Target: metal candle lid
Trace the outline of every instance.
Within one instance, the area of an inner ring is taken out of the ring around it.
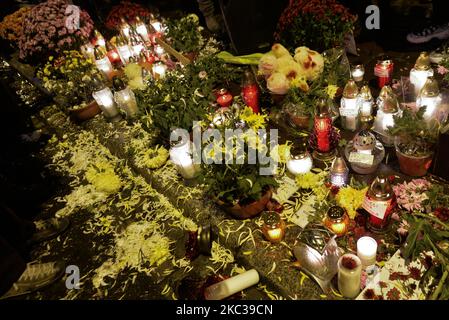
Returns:
[[[122,79],[116,76],[115,76],[112,81],[113,81],[113,87],[115,91],[120,91],[126,88],[126,85]]]
[[[360,150],[373,150],[375,147],[376,143],[376,139],[373,133],[372,133],[368,130],[362,130],[354,136],[354,145],[355,149]]]
[[[439,88],[437,80],[432,76],[431,76],[429,77],[428,77],[422,89],[421,90],[420,95],[426,97],[437,97],[439,94]]]
[[[373,197],[379,200],[387,200],[391,199],[393,195],[393,191],[391,186],[387,178],[383,175],[379,175],[379,176],[375,178],[370,187],[368,191],[368,194]]]
[[[265,225],[266,225],[271,228],[275,228],[278,227],[279,223],[280,223],[281,219],[278,213],[274,211],[269,211],[264,214],[263,218]]]
[[[392,90],[391,86],[387,85],[383,86],[379,94],[379,98],[382,99],[384,99],[390,95],[394,94],[393,90]]]
[[[429,54],[426,52],[421,52],[419,57],[417,59],[414,68],[418,70],[426,70],[430,69],[430,61]]]
[[[94,55],[96,60],[99,60],[105,57],[105,53],[103,49],[99,46],[97,46],[99,45],[95,46],[94,51]]]
[[[327,215],[330,219],[335,220],[339,219],[343,217],[345,213],[345,211],[342,207],[338,206],[331,206],[327,212]]]
[[[360,90],[360,96],[365,100],[372,100],[373,98],[371,92],[371,91],[368,85],[364,85]],[[384,87],[386,87],[385,85]]]
[[[349,79],[347,83],[344,88],[343,93],[343,97],[346,98],[352,99],[357,97],[358,93],[358,89],[357,85],[353,79]]]
[[[347,166],[345,161],[341,155],[337,155],[332,164],[331,171],[331,173],[345,173],[349,170]]]
[[[394,94],[392,95],[388,95],[385,99],[383,103],[382,110],[384,113],[388,113],[393,114],[398,112],[399,108],[399,104],[397,99],[395,95]]]
[[[206,225],[208,226],[200,226],[198,230],[198,234],[197,237],[199,252],[206,255],[210,255],[212,246],[212,239],[213,241],[212,233],[212,229],[210,225]]]

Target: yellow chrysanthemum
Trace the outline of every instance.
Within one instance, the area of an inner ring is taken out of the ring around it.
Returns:
[[[357,190],[349,186],[340,189],[336,196],[336,200],[338,205],[346,209],[350,218],[353,219],[355,218],[357,212],[355,211],[362,206],[366,192],[367,192],[368,187],[361,190]]]
[[[326,88],[326,92],[330,99],[334,99],[334,98],[337,92],[338,88],[338,87],[334,85],[328,85]]]

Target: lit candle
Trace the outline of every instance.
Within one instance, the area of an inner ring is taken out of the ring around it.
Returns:
[[[153,51],[154,49],[155,54],[159,57],[161,57],[165,52],[165,51],[162,46],[158,45],[155,45]]]
[[[137,114],[138,110],[136,99],[134,94],[132,90],[127,86],[125,84],[120,78],[114,76],[113,83],[114,88],[115,92],[114,95],[114,99],[118,106],[126,113],[127,117],[132,117]]]
[[[350,254],[345,254],[339,258],[338,263],[338,288],[340,292],[344,297],[351,298],[356,298],[360,291],[361,281],[362,264],[360,259],[356,255],[348,253]]]
[[[80,49],[82,53],[86,59],[90,59],[92,62],[95,61],[94,47],[89,41],[82,46],[81,47]]]
[[[339,155],[334,159],[330,171],[330,180],[331,184],[337,187],[341,187],[347,185],[349,177],[349,170],[343,157]]]
[[[374,131],[378,133],[380,137],[380,139],[384,144],[389,146],[393,145],[394,141],[394,136],[391,136],[388,131],[388,128],[394,126],[394,116],[400,114],[399,104],[395,95],[388,95],[383,101],[381,108],[378,110],[374,124]]]
[[[206,300],[221,300],[226,298],[234,294],[252,286],[259,282],[259,273],[254,269],[245,272],[217,283],[206,288],[204,294]]]
[[[420,93],[420,95],[417,100],[417,106],[421,108],[422,107],[427,106],[423,116],[427,123],[435,117],[435,113],[441,102],[441,96],[440,98],[438,83],[434,77],[428,77],[426,82]]]
[[[354,81],[359,82],[363,80],[364,73],[365,73],[363,65],[357,65],[352,69],[351,73],[354,80]]]
[[[105,39],[104,38],[101,33],[97,30],[95,30],[94,33],[94,45],[97,46],[97,45],[104,49],[105,49],[106,43]]]
[[[95,46],[95,62],[96,66],[102,73],[105,77],[107,79],[109,79],[113,69],[112,65],[104,51],[99,46]]]
[[[226,89],[225,88],[221,88],[216,94],[217,98],[217,102],[220,106],[222,108],[227,108],[232,104],[233,98],[232,94]]]
[[[162,62],[156,62],[155,64],[154,62],[152,69],[153,75],[155,79],[161,79],[165,77],[166,69],[167,71],[167,66]]]
[[[294,155],[292,154],[291,153],[290,158],[287,162],[287,167],[288,171],[294,175],[304,174],[308,172],[312,169],[313,165],[313,163],[312,159],[310,155],[306,150],[305,152],[298,154]]]
[[[358,92],[358,88],[353,79],[350,79],[346,85],[343,92],[343,96],[341,102],[340,115],[342,119],[342,125],[343,129],[354,131],[358,129],[358,124],[359,106],[357,103]]]
[[[337,206],[333,206],[328,209],[325,219],[324,217],[324,224],[327,228],[338,236],[344,236],[348,230],[350,222],[349,217],[344,208]]]
[[[427,52],[422,52],[416,61],[414,68],[410,72],[410,82],[414,87],[415,97],[418,97],[421,90],[425,84],[428,77],[433,76],[434,74],[433,70],[430,66],[430,61],[429,56]]]
[[[129,39],[131,28],[129,24],[128,24],[124,18],[121,18],[121,22],[120,29],[121,33],[125,36],[126,39]]]
[[[142,38],[145,42],[150,41],[147,28],[145,24],[140,18],[141,17],[136,17],[136,31]]]
[[[172,144],[169,152],[171,161],[175,164],[177,168],[179,173],[186,179],[191,179],[195,177],[199,172],[198,166],[194,164],[192,156],[192,144],[189,139],[185,139],[185,141],[176,142]]]
[[[273,243],[281,242],[285,234],[285,222],[281,218],[277,212],[271,211],[266,211],[262,216],[264,223],[262,227],[262,231],[266,239],[267,240]]]
[[[93,97],[102,111],[106,118],[110,120],[114,120],[120,118],[119,112],[114,101],[112,92],[109,88],[105,86],[98,76],[93,78],[94,90],[92,94]]]
[[[357,255],[360,259],[364,267],[372,265],[376,263],[377,245],[377,244],[376,240],[370,237],[366,236],[360,238],[357,242]]]

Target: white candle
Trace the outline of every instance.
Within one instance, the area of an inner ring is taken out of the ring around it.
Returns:
[[[366,236],[360,238],[357,242],[357,255],[360,259],[364,267],[372,265],[376,263],[377,245],[377,244],[376,240],[370,237]]]
[[[116,107],[111,90],[107,87],[99,91],[96,91],[92,93],[93,96],[102,111],[107,118],[112,118],[116,117],[119,113]]]
[[[153,69],[152,67],[153,75],[156,79],[160,79],[165,77],[166,69],[167,71],[167,66],[161,62],[156,62],[158,63],[153,64]]]
[[[414,88],[415,97],[419,97],[418,96],[421,90],[426,82],[428,77],[433,76],[434,72],[433,73],[433,69],[422,70],[418,70],[414,68],[413,68],[410,73],[410,83],[413,84]]]
[[[359,68],[355,68],[352,72],[352,76],[354,80],[358,82],[363,80],[364,72],[365,71]]]
[[[352,254],[346,254],[339,258],[338,265],[338,288],[340,292],[344,297],[350,298],[354,298],[360,293],[362,264],[360,260],[356,255]]]
[[[312,169],[313,165],[312,159],[311,159],[310,155],[306,155],[305,157],[298,159],[293,158],[288,160],[287,163],[287,167],[288,171],[294,175],[304,174],[308,172]]]
[[[206,300],[221,300],[226,298],[234,294],[252,286],[259,282],[259,273],[254,269],[250,270],[236,276],[232,277],[210,286],[205,289],[204,295]]]
[[[105,55],[105,57],[99,60],[96,60],[95,63],[98,69],[103,73],[106,78],[110,78],[109,77],[113,70],[112,65],[108,58]]]
[[[340,114],[342,117],[342,125],[344,129],[355,131],[355,129],[356,131],[358,126],[357,119],[359,111],[359,107],[357,104],[357,98],[346,98],[342,97],[341,102]]]
[[[132,117],[137,114],[138,110],[136,99],[134,94],[132,90],[128,87],[126,87],[126,88],[120,91],[115,92],[114,94],[114,98],[119,107],[120,108],[125,111],[125,112],[128,117]]]
[[[437,97],[419,97],[417,100],[417,106],[420,107],[426,106],[426,110],[423,115],[424,119],[428,122],[434,118],[436,110],[439,105],[441,101],[441,97],[439,96],[435,96]]]
[[[191,179],[195,177],[199,171],[199,165],[194,164],[193,159],[191,153],[191,149],[192,145],[189,139],[186,143],[181,143],[171,147],[169,152],[171,161],[175,164],[179,173],[186,179]]]

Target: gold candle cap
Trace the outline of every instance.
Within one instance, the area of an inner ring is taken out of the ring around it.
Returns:
[[[430,69],[430,61],[429,54],[426,52],[421,52],[419,56],[416,61],[414,68],[418,70],[426,70]]]
[[[385,99],[388,96],[394,94],[392,89],[391,86],[387,85],[386,85],[384,86],[383,86],[379,94],[379,96],[381,99]]]
[[[395,95],[388,95],[385,99],[383,103],[383,110],[381,110],[385,113],[397,113],[399,109],[399,103]]]
[[[360,96],[365,100],[371,100],[373,98],[371,92],[371,91],[368,85],[364,85],[361,89],[360,92]]]
[[[425,84],[421,90],[420,95],[426,97],[437,97],[439,94],[439,88],[437,80],[432,76],[428,77],[425,83]]]
[[[357,85],[353,79],[349,79],[347,83],[344,88],[343,93],[343,97],[351,99],[352,98],[356,98],[358,94],[358,89]]]
[[[100,60],[100,59],[104,58],[105,54],[104,50],[99,46],[97,45],[94,49],[94,55],[96,60]]]
[[[370,186],[368,192],[370,195],[378,200],[386,200],[390,199],[393,195],[393,191],[391,185],[388,180],[386,176],[382,175],[378,175],[374,180]]]
[[[347,166],[345,161],[341,155],[338,155],[334,160],[332,164],[331,171],[331,173],[344,173],[348,171],[349,170]]]

